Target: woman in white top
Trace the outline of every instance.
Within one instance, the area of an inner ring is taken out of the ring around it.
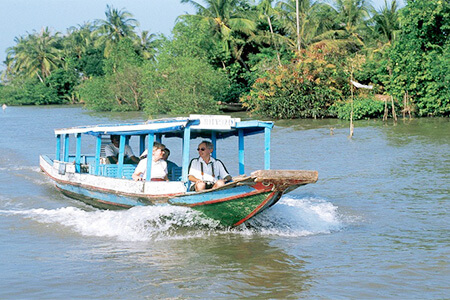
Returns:
[[[168,181],[167,170],[167,162],[163,159],[165,146],[157,142],[153,144],[152,158],[151,175],[151,181]],[[141,181],[145,180],[146,176],[147,168],[147,150],[145,150],[141,156],[141,159],[132,176],[133,180],[137,181]]]

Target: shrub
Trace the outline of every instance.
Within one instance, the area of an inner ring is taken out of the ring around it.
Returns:
[[[382,116],[384,112],[384,102],[369,96],[360,96],[354,98],[353,105],[353,119],[356,120],[372,118],[377,118]],[[346,120],[350,120],[351,110],[351,99],[346,101],[339,101],[333,104],[333,106],[329,109],[336,114],[338,118]]]
[[[11,105],[30,105],[37,104],[35,105],[50,104],[59,104],[67,102],[67,101],[58,97],[57,91],[49,87],[45,84],[33,78],[34,79],[27,79],[23,81],[16,79],[15,82],[3,87],[0,95],[5,103]]]
[[[83,82],[78,88],[80,100],[85,102],[86,106],[94,110],[99,111],[108,111],[117,110],[114,108],[119,107],[114,99],[114,96],[109,87],[109,85],[104,77],[95,77],[90,79]]]
[[[200,59],[192,57],[167,57],[161,56],[157,64],[151,64],[146,67],[147,74],[143,76],[146,80],[144,93],[144,112],[149,115],[169,114],[210,113],[218,113],[218,105],[216,99],[220,98],[222,93],[226,92],[229,85],[228,81],[224,73],[214,69],[207,63]]]
[[[242,97],[241,100],[248,109],[256,114],[277,119],[286,118],[306,118],[311,117],[315,118],[329,116],[328,108],[337,100],[341,98],[346,83],[341,80],[347,78],[343,72],[343,68],[337,65],[338,61],[336,56],[332,52],[327,50],[323,47],[319,47],[309,51],[303,51],[301,57],[298,61],[288,65],[267,71],[265,75],[255,81],[250,92]]]

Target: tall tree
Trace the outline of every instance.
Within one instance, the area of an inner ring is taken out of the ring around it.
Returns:
[[[246,42],[240,34],[251,36],[256,28],[256,22],[245,14],[243,10],[238,8],[249,4],[244,0],[203,0],[207,4],[204,6],[197,1],[191,0],[181,0],[181,3],[187,3],[193,5],[197,10],[197,15],[183,15],[182,18],[195,18],[208,25],[214,38],[215,38],[222,44],[224,52],[233,56],[236,60],[241,62],[246,67],[247,67],[245,63],[242,59],[242,52]],[[225,62],[223,62],[223,67],[225,67]]]
[[[361,33],[365,27],[368,19],[370,6],[366,0],[334,0],[333,6],[330,6],[331,10],[327,12],[331,18],[335,20],[334,24],[331,29],[316,37],[316,41],[324,42],[330,46],[335,47],[352,52],[356,52],[364,47],[364,42]]]
[[[155,58],[156,50],[156,49],[158,42],[156,39],[156,35],[149,32],[149,31],[145,30],[141,32],[141,33],[135,40],[135,44],[143,58],[147,60],[151,60]]]
[[[298,51],[310,44],[314,37],[318,34],[319,22],[320,21],[317,17],[321,3],[309,0],[285,0],[278,3],[280,9],[280,13],[279,17],[286,31],[287,36],[289,39],[291,48]]]
[[[389,67],[392,71],[391,81],[387,89],[390,93],[400,99],[407,95],[415,107],[416,113],[422,116],[432,115],[437,116],[450,116],[450,87],[448,83],[450,79],[450,3],[446,1],[410,0],[407,6],[401,10],[402,29],[398,39],[394,42],[388,53],[391,59]]]
[[[48,28],[43,28],[40,33],[29,34],[25,37],[16,37],[15,39],[16,45],[7,49],[9,56],[10,54],[11,61],[10,61],[16,74],[22,74],[28,77],[33,77],[37,76],[41,82],[50,75],[52,71],[56,69],[62,65],[61,55],[62,55],[59,33],[52,35]]]
[[[81,25],[69,27],[67,31],[67,36],[65,37],[63,42],[66,53],[74,53],[79,60],[83,55],[86,51],[94,46],[95,38],[93,34],[95,27],[90,23],[88,22]]]
[[[400,28],[399,16],[398,9],[398,5],[396,0],[392,0],[389,5],[386,0],[385,0],[384,5],[379,11],[373,10],[373,16],[372,21],[374,26],[374,30],[380,35],[385,43],[391,43],[391,42],[399,32]]]
[[[118,43],[122,38],[127,37],[133,38],[136,34],[135,35],[134,29],[139,26],[139,22],[135,19],[134,19],[132,14],[128,11],[115,9],[114,7],[107,5],[107,8],[105,12],[106,20],[97,20],[98,26],[97,32],[100,36],[99,43],[105,45],[105,55],[108,56],[110,52],[113,45]]]
[[[273,44],[275,48],[277,55],[278,64],[281,66],[281,61],[277,39],[275,35],[272,23],[272,19],[276,12],[275,8],[272,5],[273,0],[261,0],[257,7],[259,14],[260,18],[266,19],[269,26],[271,38],[271,44]]]

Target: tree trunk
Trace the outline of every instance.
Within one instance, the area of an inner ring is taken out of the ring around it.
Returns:
[[[282,65],[280,57],[280,53],[279,53],[277,44],[274,37],[274,33],[270,17],[268,16],[267,15],[268,22],[270,29],[272,37],[272,41],[273,40],[277,55],[277,58],[280,68]]]
[[[395,110],[394,99],[393,101],[393,96],[391,96],[391,97],[392,113],[394,121],[395,122],[397,122],[397,118]]]
[[[300,52],[301,51],[300,36],[299,13],[299,0],[296,0],[296,16],[297,34],[297,44],[298,52]]]

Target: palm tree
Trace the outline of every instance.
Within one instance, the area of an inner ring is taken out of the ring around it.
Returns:
[[[338,20],[348,33],[357,33],[358,30],[363,23],[364,19],[366,19],[369,15],[368,13],[369,7],[366,0],[336,0],[336,9],[338,13]]]
[[[6,67],[6,69],[2,71],[1,70],[0,80],[3,82],[7,82],[14,73],[13,68],[14,64],[14,60],[12,56],[12,53],[8,52],[6,58],[4,62],[3,62]]]
[[[156,36],[155,34],[152,34],[148,31],[145,30],[141,32],[141,33],[135,41],[136,46],[139,50],[144,59],[149,60],[150,60],[154,59],[156,51],[157,41],[155,40]]]
[[[274,44],[277,55],[277,59],[280,67],[282,65],[281,62],[280,55],[275,35],[272,24],[272,20],[271,20],[274,14],[276,14],[276,10],[272,7],[272,4],[273,0],[262,0],[257,7],[260,17],[266,19],[269,26],[271,37],[271,42]]]
[[[51,74],[52,70],[59,68],[62,64],[62,54],[59,33],[52,36],[48,28],[43,28],[40,33],[29,34],[27,37],[23,37],[15,38],[16,45],[7,49],[8,53],[12,59],[13,69],[16,74],[23,74],[27,77],[32,77],[37,76],[42,81]]]
[[[396,34],[400,29],[399,17],[398,10],[398,5],[396,0],[391,1],[390,5],[388,5],[387,0],[384,0],[384,7],[379,11],[373,10],[373,16],[372,20],[374,24],[374,29],[377,33],[381,35],[383,39],[386,43],[391,43],[391,41],[395,39]]]
[[[280,18],[288,36],[290,41],[290,46],[298,51],[310,44],[312,39],[316,36],[320,20],[316,17],[320,4],[311,0],[285,0],[278,3],[280,10]]]
[[[135,19],[134,19],[132,14],[126,11],[122,10],[118,10],[107,4],[107,8],[105,12],[106,20],[97,20],[98,26],[97,32],[100,37],[98,42],[105,45],[105,56],[109,56],[108,55],[111,49],[112,45],[118,43],[118,41],[125,37],[129,37],[131,38],[135,37],[134,29],[139,26],[139,22]]]
[[[246,43],[245,36],[249,36],[253,35],[256,28],[256,22],[246,16],[243,12],[238,9],[240,5],[245,4],[246,0],[203,0],[207,4],[204,6],[193,0],[181,0],[181,3],[188,3],[194,6],[197,10],[197,15],[184,15],[180,18],[195,18],[208,25],[211,30],[213,37],[219,40],[222,44],[224,52],[228,55],[232,55],[235,59],[239,61],[247,68],[247,67],[241,57],[242,55],[243,49]],[[223,67],[225,67],[225,63],[222,61]]]
[[[75,53],[78,58],[81,58],[84,53],[90,48],[94,47],[95,37],[93,34],[95,27],[89,22],[82,25],[78,25],[78,27],[70,27],[68,30],[68,34],[64,41],[64,47],[67,52]]]
[[[364,31],[366,21],[368,20],[370,7],[366,0],[335,0],[334,5],[329,7],[329,9],[327,13],[330,18],[335,20],[334,24],[331,29],[323,33],[315,38],[315,42],[324,42],[330,46],[331,46],[352,51],[359,51],[364,45],[363,39],[360,33]]]

